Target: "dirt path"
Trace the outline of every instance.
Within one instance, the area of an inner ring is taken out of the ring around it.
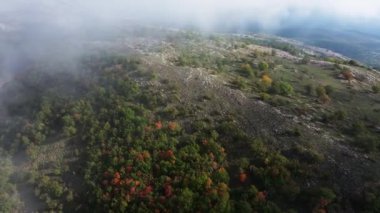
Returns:
[[[21,202],[25,205],[24,206],[23,212],[30,213],[39,211],[45,207],[44,203],[38,198],[35,195],[34,190],[34,186],[30,183],[25,180],[21,180],[20,182],[16,183],[16,185],[20,198]],[[26,174],[27,170],[28,160],[26,153],[24,151],[20,151],[13,156],[12,160],[16,174]]]

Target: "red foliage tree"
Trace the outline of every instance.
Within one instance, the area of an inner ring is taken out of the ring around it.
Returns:
[[[247,178],[247,174],[243,172],[242,171],[239,175],[239,181],[242,183],[246,182]]]
[[[155,124],[156,129],[159,129],[157,130],[162,129],[163,126],[161,121],[157,121]]]
[[[171,185],[167,184],[164,186],[164,193],[166,197],[171,197],[173,193],[173,187]]]

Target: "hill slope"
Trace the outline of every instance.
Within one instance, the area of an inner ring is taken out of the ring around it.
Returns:
[[[40,60],[26,66],[1,87],[2,115],[0,130],[2,147],[13,155],[14,171],[12,184],[18,188],[18,192],[7,190],[7,197],[18,197],[25,205],[8,205],[5,210],[39,211],[43,210],[84,211],[142,211],[169,212],[181,209],[185,212],[205,211],[226,212],[277,212],[290,211],[307,212],[320,210],[341,212],[360,211],[379,211],[380,143],[379,126],[380,118],[379,73],[344,58],[304,47],[300,47],[272,37],[235,35],[203,35],[198,33],[152,28],[126,29],[113,36],[92,37],[84,42],[83,55],[62,65],[52,61]],[[17,202],[2,196],[2,202],[13,203]]]

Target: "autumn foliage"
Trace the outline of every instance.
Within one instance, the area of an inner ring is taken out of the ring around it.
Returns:
[[[172,121],[171,120],[168,124],[168,128],[172,131],[174,131],[178,129],[178,124],[176,122]]]
[[[331,102],[331,98],[326,94],[324,94],[319,97],[319,102],[323,104],[327,104]]]
[[[157,130],[162,129],[163,125],[161,121],[157,121],[155,124],[155,127]]]
[[[346,70],[341,73],[341,74],[345,80],[352,81],[354,79],[354,75],[353,75],[352,71]]]
[[[264,86],[270,87],[271,86],[273,81],[268,74],[264,74],[261,78],[261,82],[262,82]]]
[[[175,138],[177,134],[183,134],[183,131],[176,131],[180,128],[178,123],[174,121],[167,122],[159,120],[150,125],[146,122],[137,125],[129,123],[128,130],[122,138],[130,138],[125,141],[111,142],[112,139],[106,140],[99,148],[101,155],[92,155],[96,162],[102,162],[100,166],[96,164],[89,170],[88,177],[98,179],[95,183],[90,180],[93,187],[94,196],[101,195],[95,203],[105,210],[122,211],[137,209],[143,204],[151,209],[157,209],[161,212],[167,212],[178,207],[172,206],[173,202],[187,203],[187,199],[181,197],[187,194],[195,194],[200,198],[193,208],[203,212],[207,210],[221,208],[226,205],[229,189],[227,184],[228,178],[228,173],[224,168],[222,174],[218,174],[224,162],[225,155],[224,149],[210,138],[201,136],[192,143],[178,145],[178,141]],[[143,129],[145,134],[131,134],[137,129]],[[96,172],[101,168],[104,172],[99,177]],[[183,186],[187,187],[186,193],[182,195]],[[214,195],[208,198],[212,194]]]
[[[256,200],[259,202],[265,202],[267,199],[267,195],[268,195],[266,191],[262,191],[258,192],[256,196]]]
[[[242,171],[239,175],[239,181],[242,183],[246,182],[247,178],[247,174],[243,172]]]

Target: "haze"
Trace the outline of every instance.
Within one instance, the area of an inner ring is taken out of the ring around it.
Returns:
[[[105,31],[102,26],[118,26],[125,23],[143,22],[148,24],[163,25],[173,27],[189,27],[208,31],[235,32],[266,32],[299,39],[318,46],[318,43],[312,43],[316,36],[299,37],[299,31],[306,33],[321,28],[347,31],[354,30],[375,35],[376,39],[380,38],[380,28],[378,24],[380,17],[380,1],[372,0],[338,0],[334,1],[322,0],[271,0],[261,1],[239,0],[193,0],[189,1],[181,0],[142,0],[138,1],[124,0],[112,0],[108,1],[92,0],[73,1],[65,0],[54,1],[44,0],[1,0],[0,15],[0,52],[2,68],[0,76],[7,70],[16,65],[15,61],[40,55],[50,55],[51,47],[57,44],[61,47],[68,48],[70,42],[76,45],[68,51],[69,55],[78,50],[77,43],[83,33],[83,29],[95,29],[99,32]],[[1,39],[1,32],[15,32],[17,39],[16,45],[7,39]],[[292,29],[290,34],[287,29]]]
[[[345,24],[370,23],[374,23],[380,19],[380,1],[372,0],[338,0],[334,1],[324,0],[311,0],[307,1],[299,0],[273,0],[261,1],[239,0],[232,1],[226,0],[194,0],[190,1],[166,0],[157,1],[153,0],[142,0],[138,1],[122,0],[103,1],[97,0],[85,0],[77,2],[65,0],[56,1],[40,0],[26,0],[6,1],[2,0],[0,12],[10,14],[17,12],[19,16],[30,19],[36,18],[36,13],[46,15],[51,19],[62,22],[76,21],[88,18],[96,18],[115,21],[127,18],[138,19],[148,21],[155,21],[176,22],[176,24],[196,24],[201,27],[206,28],[212,27],[216,24],[223,22],[238,24],[244,22],[258,22],[262,28],[273,28],[283,26],[283,20],[306,19],[327,19],[337,21]]]

